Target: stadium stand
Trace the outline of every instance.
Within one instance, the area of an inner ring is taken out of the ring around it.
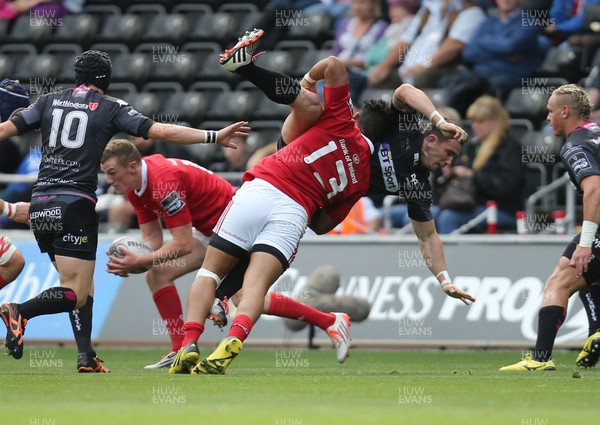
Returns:
[[[146,0],[87,0],[82,13],[65,17],[59,25],[32,25],[28,15],[21,16],[12,22],[0,21],[0,75],[20,79],[31,90],[33,99],[44,92],[68,87],[73,83],[72,64],[75,57],[86,49],[99,49],[108,52],[113,62],[113,81],[108,94],[125,99],[141,112],[164,121],[185,122],[192,126],[209,124],[214,126],[237,119],[249,119],[254,130],[249,139],[253,150],[276,140],[282,121],[288,113],[289,107],[275,104],[238,76],[223,71],[218,62],[218,54],[231,45],[244,30],[253,28],[260,19],[268,1],[210,0],[199,3],[191,0],[168,0],[157,2]],[[531,79],[510,93],[505,105],[511,115],[514,133],[524,146],[541,146],[556,154],[561,142],[542,129],[546,118],[546,101],[555,87],[565,83],[582,81],[599,62],[600,52],[583,52],[576,47],[555,46],[550,49]],[[334,33],[330,17],[323,13],[303,13],[301,23],[290,26],[274,49],[257,58],[257,64],[300,78],[317,61],[329,55]],[[526,180],[533,180],[524,193],[549,182],[560,173],[556,164],[545,164],[543,168],[532,166]],[[391,100],[391,90],[366,89],[359,100],[374,98]],[[435,106],[447,105],[447,92],[443,89],[426,89]],[[548,10],[551,0],[524,0],[524,8],[531,10]],[[193,154],[205,163],[211,156],[205,148]]]

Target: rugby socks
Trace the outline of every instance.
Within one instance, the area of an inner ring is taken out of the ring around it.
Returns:
[[[287,318],[304,321],[325,330],[328,327],[334,324],[336,316],[330,313],[325,313],[297,301],[280,293],[272,292],[270,294],[270,302],[267,314]]]
[[[275,103],[288,105],[294,102],[300,92],[301,88],[298,80],[289,76],[275,71],[257,66],[251,61],[248,65],[239,68],[236,72],[251,83],[264,92],[267,97]]]
[[[199,322],[190,322],[185,323],[182,328],[184,332],[183,340],[181,346],[183,347],[187,345],[190,341],[197,342],[203,332],[205,328],[203,324]]]
[[[77,302],[77,298],[76,294],[72,289],[63,287],[53,287],[39,293],[37,296],[23,303],[18,305],[18,310],[24,319],[29,319],[38,316],[72,311],[75,307]]]
[[[251,318],[243,314],[238,314],[235,318],[229,330],[228,337],[237,337],[242,342],[246,339],[250,332],[253,326],[253,323]]]
[[[97,357],[91,343],[92,322],[93,308],[93,297],[88,295],[86,304],[82,307],[78,309],[75,309],[69,312],[69,319],[70,319],[78,351],[78,353],[84,353],[93,354],[92,357]]]
[[[589,285],[579,291],[579,296],[586,311],[589,327],[588,336],[590,336],[600,329],[600,286],[594,285]]]
[[[542,362],[548,361],[551,357],[554,342],[558,331],[565,319],[566,315],[566,309],[560,306],[545,306],[540,309],[538,316],[538,333],[535,350],[533,355],[533,359]]]
[[[183,332],[182,305],[176,287],[173,285],[169,285],[153,293],[152,296],[161,317],[164,322],[170,337],[172,345],[171,351],[177,351],[181,348],[184,337]]]

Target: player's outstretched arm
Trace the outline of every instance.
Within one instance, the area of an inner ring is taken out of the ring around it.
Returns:
[[[457,298],[467,305],[471,302],[476,302],[474,297],[454,286],[448,274],[444,255],[443,244],[435,228],[434,220],[423,222],[412,220],[413,228],[418,239],[420,248],[423,258],[431,271],[436,277],[440,283],[444,292],[450,297]]]
[[[334,56],[329,56],[315,64],[304,77],[302,83],[306,85],[306,82],[314,84],[317,80],[325,80],[325,85],[329,87],[336,87],[344,85],[348,83],[348,77],[346,69],[342,61],[338,58]]]
[[[416,111],[429,119],[442,133],[446,138],[457,139],[462,142],[466,141],[468,136],[464,130],[459,126],[455,124],[447,122],[439,113],[427,95],[421,90],[409,84],[406,83],[401,85],[394,91],[393,100],[393,104],[396,109],[402,112],[407,112]]]
[[[155,123],[149,128],[148,137],[150,138],[177,144],[215,143],[219,144],[226,147],[234,148],[238,147],[230,139],[236,136],[247,136],[250,129],[247,121],[240,121],[223,128],[218,131],[210,130],[203,130],[177,125],[161,123]]]

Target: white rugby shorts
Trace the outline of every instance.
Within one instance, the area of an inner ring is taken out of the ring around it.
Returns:
[[[309,219],[305,209],[295,201],[269,183],[261,179],[256,179],[246,182],[238,189],[215,227],[214,232],[220,237],[248,252],[252,251],[253,247],[257,245],[265,245],[278,251],[291,263],[296,252],[300,240],[304,235]]]

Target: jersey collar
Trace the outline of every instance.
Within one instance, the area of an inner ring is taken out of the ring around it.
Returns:
[[[142,158],[141,162],[141,166],[142,184],[140,189],[134,191],[135,193],[138,197],[142,195],[145,191],[147,187],[147,165],[146,163]]]
[[[374,146],[371,140],[363,134],[361,133],[363,137],[367,142],[369,146],[370,150],[370,153],[373,154],[375,150]]]

